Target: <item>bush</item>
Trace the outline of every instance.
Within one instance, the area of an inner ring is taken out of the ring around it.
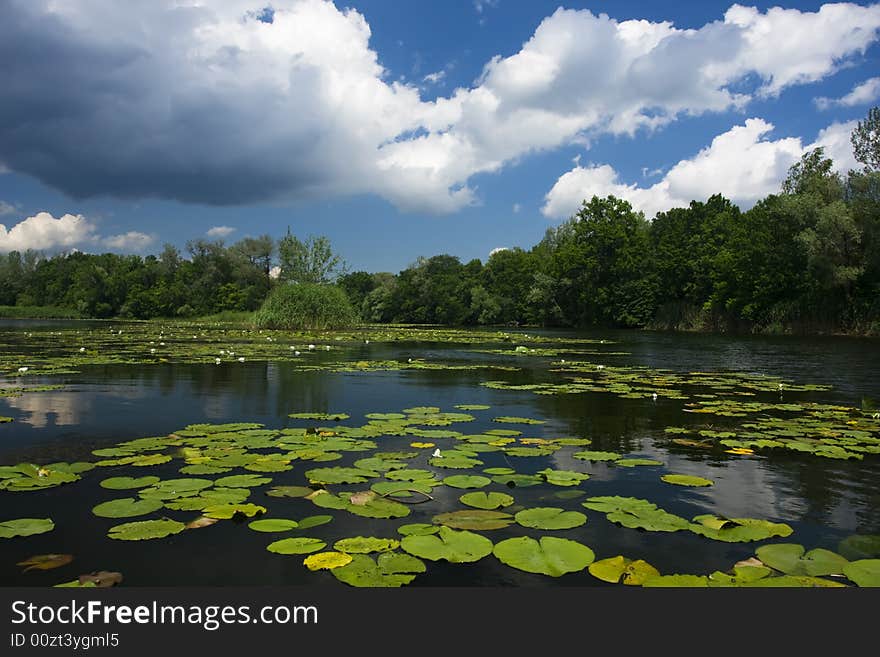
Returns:
[[[260,328],[297,329],[318,330],[351,327],[357,323],[357,317],[345,292],[339,286],[319,284],[281,284],[272,291],[262,306],[254,315],[254,323]]]

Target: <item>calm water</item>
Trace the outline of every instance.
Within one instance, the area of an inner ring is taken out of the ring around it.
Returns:
[[[607,393],[548,395],[480,387],[480,382],[493,379],[520,382],[555,380],[546,370],[552,358],[506,358],[468,352],[469,346],[408,343],[359,345],[349,356],[353,359],[404,359],[416,357],[453,362],[488,361],[518,365],[523,371],[401,371],[366,373],[299,372],[288,363],[253,362],[206,365],[93,366],[63,377],[29,378],[28,383],[65,383],[65,389],[0,399],[0,415],[12,416],[15,422],[0,426],[0,463],[94,460],[91,450],[139,437],[164,435],[192,423],[259,422],[270,428],[304,425],[287,417],[301,411],[343,411],[353,416],[344,424],[360,426],[365,414],[428,405],[447,411],[462,403],[491,405],[491,411],[475,412],[478,421],[450,428],[473,433],[501,426],[490,419],[506,414],[548,420],[538,427],[513,426],[531,437],[586,436],[594,441],[588,449],[617,451],[664,461],[664,468],[624,468],[572,459],[570,447],[549,457],[511,459],[499,453],[480,454],[486,466],[511,466],[523,473],[549,467],[587,472],[592,477],[579,486],[587,495],[622,495],[649,499],[668,511],[689,518],[703,512],[789,523],[796,532],[785,541],[835,549],[839,540],[853,533],[880,533],[880,456],[867,455],[863,461],[840,461],[789,452],[750,457],[711,454],[670,446],[664,427],[694,424],[680,400],[622,399]],[[122,543],[105,537],[109,526],[142,518],[115,520],[94,517],[89,510],[100,501],[135,495],[135,491],[108,491],[97,486],[100,479],[122,473],[95,469],[78,482],[35,493],[0,493],[0,518],[53,517],[57,529],[44,535],[0,541],[0,585],[52,585],[95,570],[121,570],[127,585],[247,585],[280,584],[342,587],[330,574],[307,572],[301,557],[269,554],[264,546],[282,536],[253,532],[245,524],[227,521],[160,540]],[[880,341],[859,339],[733,337],[640,332],[552,335],[611,338],[626,355],[602,357],[610,365],[641,365],[683,371],[738,370],[790,377],[799,383],[832,384],[833,391],[792,394],[792,399],[861,406],[863,399],[880,401]],[[619,554],[647,560],[665,574],[679,572],[706,574],[754,554],[755,544],[713,542],[688,532],[658,533],[621,528],[575,501],[553,496],[564,488],[538,486],[510,491],[522,506],[556,506],[584,511],[589,519],[584,527],[551,533],[590,545],[599,559]],[[430,521],[433,514],[461,507],[456,500],[464,491],[441,486],[434,489],[435,502],[413,506],[411,516],[397,520],[373,520],[317,508],[305,499],[273,499],[256,489],[249,501],[267,506],[271,517],[297,518],[331,512],[334,522],[302,533],[331,542],[348,536],[395,536],[395,526]],[[557,579],[513,571],[490,556],[473,565],[431,564],[411,585],[603,585],[584,571]],[[74,553],[76,561],[60,570],[22,574],[16,562],[38,553]],[[365,454],[347,452],[341,460],[319,465],[294,461],[292,471],[269,474],[273,485],[304,484],[303,471],[313,467],[348,465]],[[716,481],[710,488],[681,488],[658,481],[665,472],[701,475]],[[161,466],[139,469],[135,475],[179,476],[180,459]],[[537,532],[515,526],[483,533],[493,540]],[[406,449],[413,437],[377,438],[381,450]],[[53,323],[28,323],[34,331],[53,327]],[[424,453],[410,467],[424,467]],[[452,439],[433,441],[450,448]],[[169,517],[198,515],[169,512]]]

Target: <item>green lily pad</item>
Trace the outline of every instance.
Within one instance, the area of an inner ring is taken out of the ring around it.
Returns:
[[[299,522],[288,519],[259,519],[253,521],[248,524],[249,528],[255,531],[270,533],[288,531],[299,527]]]
[[[642,560],[632,560],[619,555],[618,556],[597,561],[589,565],[588,571],[595,577],[603,581],[628,585],[641,585],[650,578],[660,576],[659,570]]]
[[[661,480],[667,483],[683,486],[699,487],[710,486],[714,485],[714,482],[708,479],[696,476],[677,474],[662,475]]]
[[[414,493],[420,493],[424,495],[429,495],[432,491],[435,484],[434,480],[428,480],[432,483],[427,483],[423,480],[412,482],[403,481],[399,482],[389,481],[376,483],[371,485],[371,491],[383,496],[399,497],[403,498],[408,497],[412,497]]]
[[[126,523],[112,527],[108,532],[109,539],[132,541],[158,539],[179,533],[185,529],[185,523],[167,519]]]
[[[326,524],[332,521],[333,517],[329,515],[316,515],[303,518],[299,520],[297,529],[303,530]]]
[[[490,540],[480,535],[467,531],[457,531],[442,525],[435,534],[427,535],[407,535],[401,541],[401,548],[416,557],[433,561],[444,560],[454,563],[468,563],[478,561],[492,552],[493,545]]]
[[[829,550],[818,548],[805,553],[804,547],[797,544],[773,544],[759,547],[756,551],[759,560],[765,564],[788,575],[806,576],[839,575],[843,574],[846,566],[850,563],[846,558]]]
[[[840,542],[838,546],[839,552],[845,557],[852,560],[856,560],[880,557],[880,535],[858,535],[857,534],[848,537]]]
[[[425,535],[434,534],[439,531],[440,527],[436,525],[424,523],[413,523],[400,526],[397,530],[399,534],[404,536],[415,535]]]
[[[121,518],[139,516],[154,512],[164,506],[163,501],[156,499],[145,499],[123,498],[102,503],[94,507],[91,511],[97,516],[107,518]]]
[[[23,518],[19,519],[8,520],[0,522],[0,538],[11,538],[21,536],[27,536],[41,534],[53,530],[55,526],[53,521],[50,518],[40,519]]]
[[[649,531],[673,532],[687,529],[691,526],[685,519],[666,512],[647,500],[615,496],[590,497],[581,505],[586,508],[606,513],[606,519],[626,527],[642,529]]]
[[[508,423],[525,424],[534,425],[543,424],[547,421],[523,417],[511,416],[501,416],[493,419],[493,421],[501,423]]]
[[[385,552],[380,554],[375,561],[369,555],[359,554],[352,555],[352,561],[346,565],[337,568],[333,568],[330,572],[340,581],[351,586],[372,588],[385,587],[398,587],[408,584],[420,573],[425,572],[426,568],[423,562],[407,554]]]
[[[528,487],[542,484],[544,481],[541,476],[536,475],[520,474],[517,473],[513,474],[498,475],[493,477],[492,481],[512,488],[517,487]]]
[[[224,477],[217,479],[214,483],[215,486],[229,488],[246,488],[259,486],[270,483],[272,479],[268,477],[264,477],[257,475],[245,474],[247,475],[236,475]]]
[[[576,486],[590,477],[588,474],[564,470],[555,470],[548,468],[537,472],[538,475],[543,475],[546,480],[549,484],[560,486]]]
[[[688,528],[693,532],[711,539],[729,542],[745,542],[763,540],[768,538],[789,536],[793,531],[789,525],[782,523],[774,523],[765,520],[746,518],[725,518],[718,516],[707,514],[694,517],[692,524]]]
[[[266,512],[266,507],[248,503],[246,504],[218,504],[209,506],[202,509],[202,514],[210,518],[223,519],[230,519],[237,515],[242,515],[246,517],[253,517],[262,514]]]
[[[508,526],[514,521],[514,517],[510,514],[502,512],[487,510],[470,510],[465,510],[449,512],[437,515],[432,519],[435,523],[456,529],[490,530],[503,528]]]
[[[564,530],[584,525],[587,520],[585,515],[576,511],[566,511],[560,508],[546,507],[540,507],[523,510],[515,514],[515,521],[522,526],[532,528],[547,530]]]
[[[615,465],[626,467],[649,466],[656,466],[663,465],[663,463],[654,459],[634,458],[628,459],[619,459],[614,461]]]
[[[452,475],[441,480],[443,484],[451,487],[463,489],[471,489],[482,488],[492,483],[492,479],[478,475]]]
[[[504,540],[495,545],[493,553],[502,563],[523,571],[557,577],[582,570],[595,560],[595,555],[589,547],[575,541],[542,535],[539,540],[524,536]]]
[[[514,503],[514,497],[503,493],[495,492],[488,493],[481,491],[463,494],[459,499],[463,504],[477,509],[492,510],[508,506]]]
[[[340,493],[339,497],[324,490],[310,499],[318,507],[345,510],[355,515],[372,518],[396,518],[408,516],[411,510],[405,505],[390,499],[375,496],[371,498],[367,497],[363,503],[355,504],[350,501],[352,493]]]
[[[389,552],[396,549],[400,546],[400,542],[396,539],[368,537],[355,537],[338,540],[334,545],[334,549],[340,552],[351,554],[365,554],[375,552]]]
[[[661,587],[684,588],[700,588],[709,586],[709,581],[707,577],[687,574],[677,574],[673,575],[662,575],[658,577],[653,577],[648,579],[643,583],[642,587]]]
[[[455,408],[466,411],[488,410],[491,408],[489,405],[475,404],[459,404],[454,406]]]
[[[265,492],[267,496],[274,497],[287,497],[296,498],[305,497],[313,493],[315,489],[303,486],[276,486]]]
[[[580,451],[572,454],[573,458],[591,461],[616,461],[622,458],[621,454],[615,452],[603,451]]]
[[[198,494],[165,501],[165,508],[182,511],[200,511],[210,506],[221,504],[236,504],[246,501],[252,492],[246,488],[214,488],[200,491]]]
[[[379,472],[357,468],[339,467],[334,468],[320,468],[307,471],[305,474],[310,482],[320,484],[342,484],[363,483],[372,478],[379,476]]]
[[[145,498],[168,499],[175,499],[179,497],[184,497],[195,494],[204,489],[211,487],[215,483],[209,479],[186,478],[181,479],[163,480],[148,488],[144,488],[138,491],[138,495]]]
[[[880,559],[863,559],[848,563],[844,568],[844,573],[846,577],[855,583],[860,587],[880,587]]]
[[[320,551],[325,548],[327,544],[322,540],[314,538],[298,537],[294,538],[288,538],[273,542],[267,546],[267,550],[274,553],[287,555],[300,554],[307,554]]]
[[[433,471],[422,469],[407,468],[407,469],[396,470],[385,473],[385,478],[394,481],[409,481],[432,480],[436,477]]]
[[[460,454],[445,454],[438,457],[433,457],[429,459],[429,463],[436,467],[451,469],[470,469],[478,466],[483,465],[483,461]]]
[[[152,486],[159,482],[161,478],[154,476],[147,476],[138,478],[128,477],[114,477],[105,479],[99,483],[101,487],[113,490],[137,489]]]

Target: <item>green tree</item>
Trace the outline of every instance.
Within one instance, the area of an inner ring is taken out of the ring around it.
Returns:
[[[851,136],[851,141],[856,160],[864,165],[867,171],[880,171],[880,107],[875,106],[870,109],[865,120],[859,121]]]
[[[303,241],[292,235],[289,228],[287,234],[278,242],[278,253],[281,272],[279,278],[282,282],[301,284],[321,284],[330,283],[336,280],[338,276],[344,273],[345,265],[341,257],[333,253],[329,239],[323,236],[316,237],[312,236]]]

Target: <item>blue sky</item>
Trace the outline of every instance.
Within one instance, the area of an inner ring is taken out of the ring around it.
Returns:
[[[797,2],[735,5],[723,2],[566,2],[507,0],[361,0],[335,4],[319,0],[218,0],[192,10],[167,2],[74,1],[55,8],[48,0],[13,0],[0,8],[0,242],[0,252],[16,248],[157,253],[166,241],[182,248],[189,239],[221,236],[227,244],[250,235],[327,235],[352,270],[399,271],[418,257],[444,253],[485,260],[494,247],[531,246],[594,193],[624,196],[651,218],[656,211],[721,192],[745,207],[776,189],[788,166],[808,149],[821,144],[842,172],[853,166],[848,133],[880,96],[880,4]]]

